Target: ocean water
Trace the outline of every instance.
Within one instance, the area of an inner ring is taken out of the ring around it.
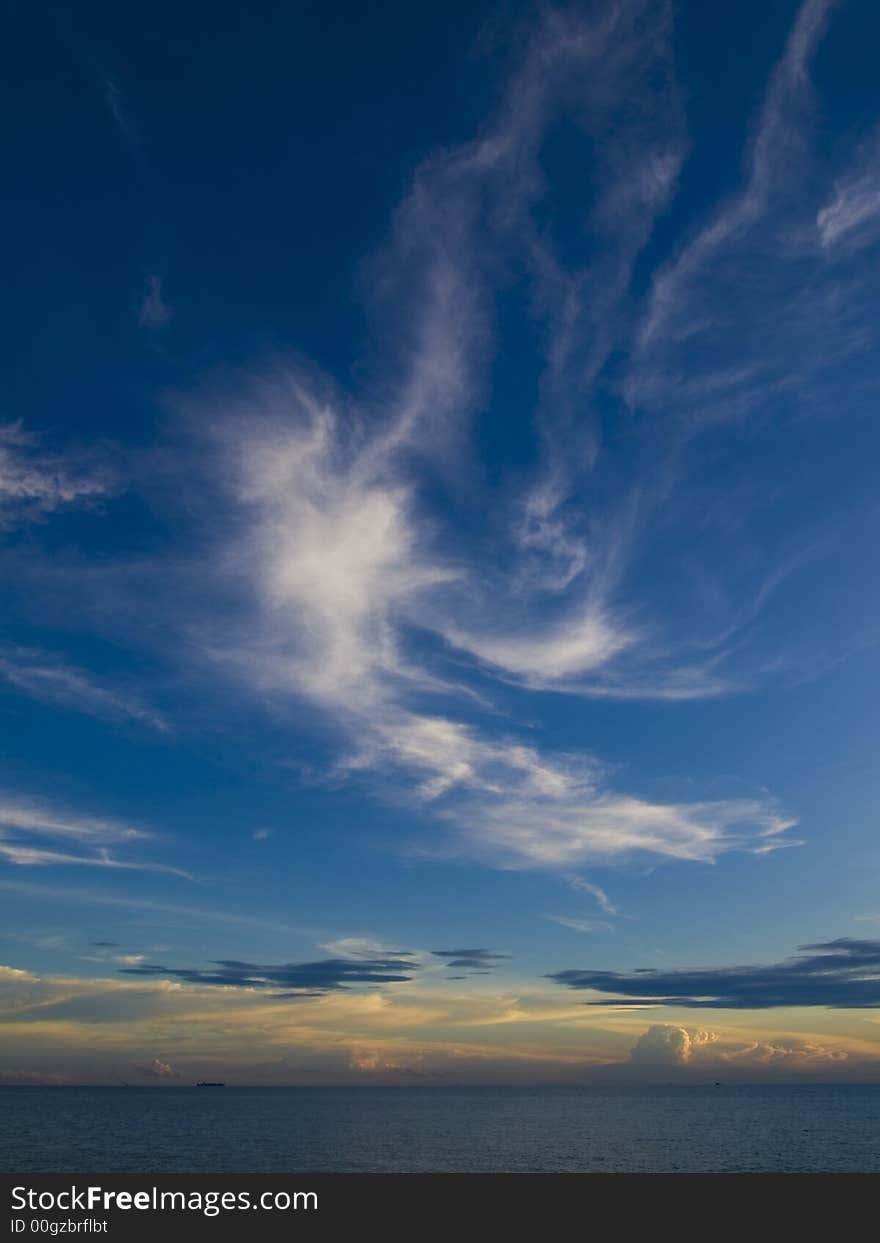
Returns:
[[[0,1169],[4,1172],[205,1173],[357,1172],[880,1172],[880,1086],[796,1086],[749,1087],[385,1088],[0,1088]]]

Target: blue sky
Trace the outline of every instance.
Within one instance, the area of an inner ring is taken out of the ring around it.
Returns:
[[[614,1074],[714,1073],[876,1076],[880,913],[876,897],[877,457],[876,271],[880,238],[880,105],[871,55],[880,18],[865,0],[744,5],[722,15],[704,5],[613,1],[579,5],[279,5],[155,6],[141,15],[103,4],[19,12],[2,54],[7,190],[0,487],[4,620],[0,642],[0,891],[3,903],[0,1006],[9,1081],[179,1080],[218,1070],[240,1082],[544,1081]]]

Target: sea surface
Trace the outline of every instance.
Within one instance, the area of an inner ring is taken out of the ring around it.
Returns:
[[[246,1173],[312,1172],[880,1172],[880,1086],[771,1086],[512,1088],[0,1088],[0,1168],[3,1172]]]

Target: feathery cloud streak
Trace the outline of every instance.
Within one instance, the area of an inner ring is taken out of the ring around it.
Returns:
[[[6,646],[0,648],[0,677],[17,690],[30,696],[100,717],[138,722],[164,733],[169,726],[161,715],[141,702],[136,696],[123,694],[80,669],[71,666],[51,655],[35,649]]]
[[[349,397],[301,367],[286,367],[209,404],[216,471],[236,503],[237,530],[225,526],[216,558],[225,582],[246,607],[238,631],[206,631],[205,650],[265,693],[304,696],[322,707],[351,740],[339,772],[403,775],[415,799],[452,827],[458,850],[502,865],[562,868],[642,854],[710,862],[727,849],[773,850],[792,821],[764,798],[660,804],[615,791],[592,755],[556,756],[462,720],[462,706],[475,704],[475,679],[593,695],[687,698],[730,689],[721,642],[699,634],[663,644],[626,591],[644,524],[657,496],[638,473],[610,501],[594,504],[587,498],[599,456],[593,388],[606,359],[632,326],[625,296],[635,261],[672,194],[686,148],[681,107],[671,67],[668,6],[630,3],[586,14],[552,12],[538,27],[494,116],[474,140],[426,160],[395,219],[389,244],[369,268],[381,319],[397,328],[380,401]],[[498,283],[520,277],[532,296],[527,318],[550,341],[533,417],[542,452],[529,486],[506,491],[489,486],[468,460],[467,427],[486,392],[496,326],[493,305]],[[607,174],[586,218],[586,260],[575,272],[541,214],[547,194],[544,148],[552,126],[572,117],[585,149]],[[810,50],[820,34],[826,6],[805,6],[773,82],[755,143],[746,220],[758,216],[780,133],[790,124]],[[485,532],[465,546],[430,499],[440,485],[452,504],[481,510]],[[772,587],[764,583],[725,637],[753,620]],[[698,269],[709,242],[695,242],[680,273]],[[727,224],[712,233],[715,249],[740,232]],[[456,470],[468,475],[464,496],[455,487]]]
[[[45,866],[68,865],[161,872],[184,877],[188,874],[170,865],[117,856],[110,851],[117,847],[125,847],[151,837],[148,832],[111,819],[76,815],[58,811],[38,802],[0,793],[0,856],[19,866]]]
[[[22,524],[41,520],[60,509],[93,505],[113,491],[112,473],[91,456],[62,456],[41,450],[38,436],[25,430],[21,421],[0,425],[0,530],[11,530]]]

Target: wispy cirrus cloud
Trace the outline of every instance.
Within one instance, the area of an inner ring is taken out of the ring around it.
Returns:
[[[185,411],[198,450],[186,459],[187,485],[211,510],[208,555],[181,590],[180,628],[209,661],[274,702],[307,702],[325,715],[342,753],[333,775],[367,781],[382,795],[406,800],[447,831],[423,853],[454,851],[499,867],[571,868],[637,856],[710,862],[732,848],[763,852],[788,843],[793,819],[768,796],[663,801],[632,791],[593,754],[588,722],[581,750],[568,755],[537,741],[530,706],[519,715],[529,729],[497,724],[496,697],[544,690],[596,699],[686,701],[743,691],[801,660],[779,634],[766,640],[761,622],[829,532],[807,538],[799,521],[789,542],[775,542],[776,523],[749,541],[750,515],[768,512],[795,478],[729,479],[726,466],[700,488],[689,455],[708,451],[727,464],[730,430],[753,418],[796,419],[822,411],[835,366],[868,356],[873,331],[865,314],[869,280],[851,267],[851,244],[872,245],[872,176],[867,156],[821,168],[811,145],[812,64],[835,5],[809,0],[801,7],[768,83],[745,151],[741,184],[656,257],[649,246],[676,193],[689,148],[686,105],[676,82],[670,4],[622,3],[543,14],[517,46],[498,104],[470,138],[425,159],[392,220],[387,244],[365,267],[373,332],[358,391],[334,385],[303,364],[280,363],[209,389]],[[530,465],[487,463],[473,431],[486,409],[507,411],[506,429],[527,429]],[[497,360],[517,355],[523,340],[534,366],[525,382],[494,387]],[[16,676],[58,694],[76,695],[75,672],[48,674],[36,663]],[[572,200],[582,205],[575,228],[558,220]]]
[[[426,159],[394,218],[388,244],[366,268],[387,348],[366,396],[349,395],[301,366],[281,366],[188,408],[188,422],[205,431],[212,482],[231,506],[214,551],[213,566],[233,602],[225,622],[217,609],[202,625],[203,651],[264,694],[305,698],[322,709],[347,741],[337,773],[364,777],[395,797],[408,797],[450,830],[454,849],[497,866],[562,868],[641,855],[710,862],[729,849],[770,850],[793,822],[766,797],[665,804],[619,792],[591,754],[559,756],[465,718],[465,708],[492,698],[491,683],[596,696],[686,699],[722,693],[739,684],[723,663],[727,643],[754,618],[768,592],[759,583],[735,627],[728,619],[713,644],[701,633],[663,640],[627,581],[657,496],[638,471],[601,504],[588,499],[600,456],[595,385],[609,357],[635,330],[628,289],[636,261],[673,194],[688,142],[671,59],[671,7],[631,2],[589,12],[548,12],[525,43],[497,109],[473,139]],[[487,393],[499,329],[494,307],[500,286],[515,279],[528,291],[522,323],[544,341],[531,419],[540,450],[538,465],[513,488],[490,485],[467,443],[471,418]],[[548,216],[547,142],[563,123],[572,126],[574,148],[604,171],[584,213],[581,260]],[[798,90],[821,20],[808,4],[772,85],[753,159],[752,183],[770,176],[773,140]],[[474,537],[464,541],[431,498],[437,487]]]
[[[239,913],[228,908],[214,908],[169,902],[159,899],[138,897],[131,894],[118,895],[65,886],[37,884],[16,880],[0,879],[0,890],[50,901],[56,900],[89,907],[104,907],[120,912],[150,911],[163,918],[167,922],[177,924],[182,921],[199,925],[210,924],[240,926],[259,929],[286,936],[301,936],[306,930],[301,927],[253,915]]]
[[[571,478],[572,456],[589,473],[594,420],[583,352],[605,342],[595,367],[613,346],[612,313],[655,219],[668,202],[684,152],[683,117],[670,62],[671,7],[632,0],[600,12],[548,10],[525,43],[497,109],[472,140],[427,158],[395,215],[389,243],[367,267],[376,313],[392,346],[382,354],[381,399],[353,400],[295,369],[273,375],[224,400],[228,460],[237,463],[231,486],[252,514],[251,542],[235,554],[260,568],[260,591],[303,618],[298,633],[314,652],[297,676],[318,678],[317,693],[347,697],[394,673],[410,674],[400,642],[400,626],[426,627],[468,658],[525,684],[568,689],[636,641],[623,612],[610,605],[622,540],[620,525],[583,520]],[[492,495],[462,447],[477,403],[485,398],[497,334],[493,308],[499,282],[516,279],[532,292],[525,326],[546,336],[545,379],[534,414],[545,450],[533,479],[513,496]],[[601,194],[586,214],[584,263],[575,271],[563,260],[560,231],[545,221],[547,188],[543,159],[549,133],[570,122],[580,158],[597,159],[607,173]],[[463,473],[470,493],[486,509],[487,533],[473,547],[447,542],[425,495],[426,484]],[[563,415],[562,395],[578,393],[585,409]],[[580,444],[562,451],[560,435]]]
[[[227,448],[237,464],[233,485],[246,520],[240,538],[222,552],[224,569],[257,597],[259,630],[249,644],[217,647],[218,659],[239,662],[252,679],[276,686],[279,676],[287,686],[335,709],[376,707],[399,681],[423,676],[405,663],[395,622],[411,600],[451,574],[449,570],[431,563],[423,551],[424,536],[413,516],[413,486],[397,477],[390,463],[365,467],[358,448],[366,432],[356,415],[348,418],[308,388],[301,377],[283,374],[251,398],[250,431],[245,445],[239,440],[239,420],[227,425]],[[283,407],[287,417],[271,419],[272,405]],[[247,397],[238,412],[244,416]]]
[[[112,122],[122,142],[127,155],[139,172],[146,174],[149,170],[149,163],[141,131],[134,117],[130,102],[127,97],[123,84],[118,76],[110,72],[91,57],[91,65],[96,84],[102,96]]]
[[[147,275],[145,282],[146,291],[138,309],[138,320],[142,327],[153,329],[161,327],[171,319],[172,313],[170,306],[163,296],[162,283],[161,277],[155,274]]]
[[[0,529],[11,529],[23,523],[39,521],[62,509],[94,505],[114,491],[115,482],[109,467],[99,461],[94,454],[66,455],[51,453],[41,447],[39,436],[25,429],[21,420],[0,426]]]
[[[337,938],[329,941],[319,942],[317,948],[329,954],[335,959],[342,959],[355,961],[402,960],[412,961],[422,965],[427,958],[425,952],[412,949],[405,950],[385,943],[375,938],[350,936]]]
[[[596,920],[588,920],[580,918],[549,914],[545,918],[561,926],[580,933],[613,932],[613,925],[606,921]]]
[[[119,689],[106,685],[92,674],[68,664],[52,654],[36,649],[10,645],[0,646],[0,677],[17,690],[32,697],[112,720],[127,720],[141,723],[164,733],[170,728],[162,715],[142,702],[137,696],[124,694]]]
[[[566,881],[573,890],[586,894],[594,898],[600,909],[607,914],[613,916],[619,916],[623,913],[612,901],[604,889],[583,877],[573,874],[565,877]]]
[[[877,171],[877,157],[880,150],[880,134],[876,130],[858,149],[851,165],[836,181],[832,194],[816,213],[816,228],[821,246],[828,251],[839,248],[850,254],[880,240],[880,176]]]
[[[79,815],[61,811],[37,801],[4,793],[0,795],[0,856],[12,864],[24,867],[57,866],[83,866],[101,868],[161,872],[188,878],[188,873],[165,863],[145,861],[114,852],[153,837],[149,832],[112,819]]]
[[[41,834],[83,844],[94,843],[104,844],[130,842],[144,839],[150,836],[147,832],[129,825],[107,818],[73,815],[55,810],[39,802],[4,795],[0,797],[0,822],[9,830]]]
[[[355,766],[366,770],[396,768],[419,779],[411,793],[453,832],[452,844],[434,848],[440,853],[449,849],[497,866],[550,868],[566,875],[572,867],[643,856],[709,862],[730,849],[761,853],[797,843],[785,835],[795,822],[766,798],[717,800],[700,803],[658,803],[615,792],[601,764],[587,755],[547,756],[531,747],[504,737],[489,740],[471,728],[445,718],[409,717],[379,726],[379,741],[359,756]],[[598,887],[579,882],[608,911],[613,906]]]
[[[693,325],[684,322],[693,310],[693,282],[699,279],[706,264],[724,248],[737,241],[762,218],[774,193],[786,195],[798,177],[795,165],[804,155],[804,113],[810,101],[809,63],[821,39],[837,0],[805,0],[798,12],[781,59],[772,72],[748,154],[745,185],[686,246],[681,254],[655,279],[646,316],[640,330],[641,344],[693,332]],[[697,331],[707,326],[697,321]]]

